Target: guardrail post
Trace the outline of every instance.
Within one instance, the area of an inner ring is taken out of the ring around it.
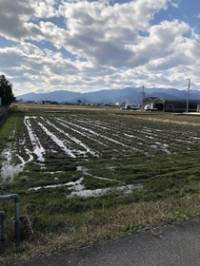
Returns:
[[[0,240],[2,243],[5,239],[4,231],[4,227],[5,213],[2,211],[0,211]]]
[[[20,207],[19,196],[15,198],[15,238],[17,243],[21,242],[20,241]]]
[[[14,222],[15,232],[15,240],[18,245],[20,241],[20,199],[18,194],[11,194],[9,195],[0,195],[0,201],[13,200],[15,203],[15,218]]]

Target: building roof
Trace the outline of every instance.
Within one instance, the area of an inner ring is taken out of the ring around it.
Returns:
[[[152,97],[146,97],[144,100],[145,103],[151,103],[149,102],[160,103],[164,103],[162,102],[169,103],[167,102],[174,103],[184,103],[186,102],[186,98],[184,99],[178,99],[174,98],[170,99],[166,99],[159,97],[154,96]],[[200,104],[200,99],[198,100],[191,99],[188,101],[192,104]]]

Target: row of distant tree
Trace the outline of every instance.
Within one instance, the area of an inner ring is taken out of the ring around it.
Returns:
[[[2,105],[10,105],[14,100],[15,102],[15,98],[13,92],[12,85],[9,80],[4,76],[6,75],[0,75],[0,96]]]

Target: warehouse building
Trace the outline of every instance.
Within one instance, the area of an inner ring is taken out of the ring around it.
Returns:
[[[144,99],[144,110],[149,111],[156,111],[175,112],[185,112],[187,108],[187,105],[186,100],[164,99],[157,97],[148,97]],[[190,100],[189,103],[189,107],[188,111],[191,112],[198,112],[200,109],[200,100]]]

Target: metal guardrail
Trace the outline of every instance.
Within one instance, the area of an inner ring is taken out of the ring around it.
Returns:
[[[14,220],[15,226],[15,239],[17,244],[19,244],[20,240],[20,198],[18,194],[11,194],[9,195],[0,195],[0,201],[8,201],[13,200],[15,203],[15,222]],[[4,237],[4,224],[3,226],[4,218],[4,214],[5,213],[1,212],[1,234],[2,240]]]

